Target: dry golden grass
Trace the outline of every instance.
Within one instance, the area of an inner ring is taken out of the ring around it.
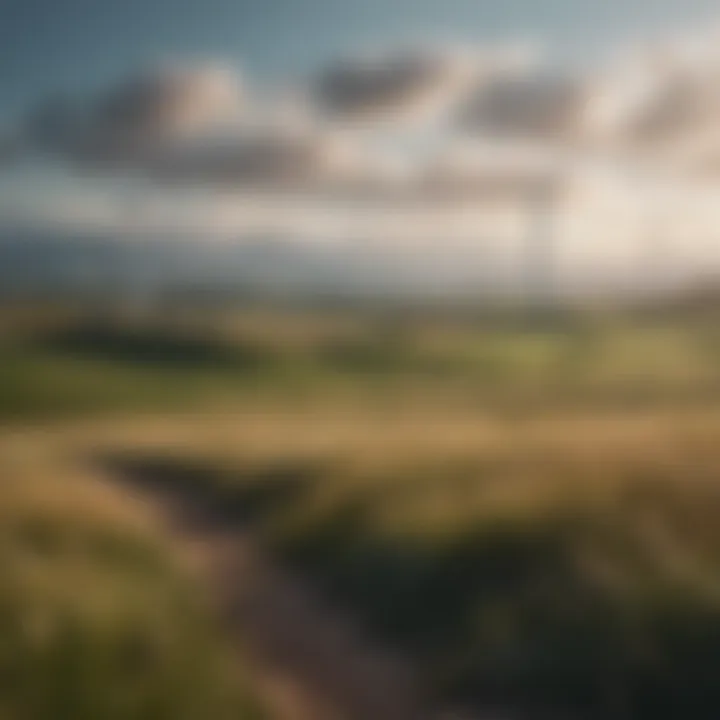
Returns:
[[[590,715],[619,712],[640,718],[678,718],[691,705],[705,718],[720,706],[705,667],[720,660],[720,533],[716,520],[720,510],[720,413],[715,410],[558,414],[541,419],[512,420],[457,411],[369,412],[336,407],[303,412],[273,411],[175,417],[72,429],[63,440],[81,452],[124,458],[135,471],[169,475],[223,501],[229,511],[237,510],[283,559],[309,575],[340,602],[352,608],[376,632],[402,645],[416,656],[438,694],[491,703]]]
[[[228,647],[211,618],[201,593],[193,587],[186,571],[142,502],[106,483],[82,462],[61,432],[36,430],[7,432],[0,436],[0,578],[0,716],[15,720],[45,720],[63,717],[86,720],[182,718],[200,720],[209,711],[219,718],[255,718]]]

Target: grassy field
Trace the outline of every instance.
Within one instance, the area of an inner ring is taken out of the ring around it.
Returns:
[[[716,718],[720,712],[720,524],[720,341],[710,312],[686,309],[633,315],[575,314],[532,322],[518,317],[463,317],[409,313],[271,312],[104,321],[45,311],[5,316],[0,375],[0,409],[8,438],[47,423],[64,452],[110,471],[158,479],[205,494],[252,527],[275,557],[313,581],[376,636],[412,656],[434,697],[480,709],[498,708],[533,718]],[[69,717],[210,717],[192,703],[219,703],[211,717],[238,716],[222,682],[223,645],[147,530],[135,527],[137,512],[79,478],[7,465],[3,556],[9,579],[0,622],[12,629],[0,654],[0,708],[10,717],[48,718],[47,708],[61,702]],[[145,673],[123,658],[136,651],[147,662]],[[43,693],[23,690],[40,681]],[[153,647],[135,649],[139,637]]]
[[[64,442],[47,435],[34,440],[25,433],[6,433],[0,442],[0,562],[2,581],[0,592],[0,716],[12,720],[129,718],[166,719],[212,717],[225,718],[261,718],[236,668],[220,628],[212,620],[201,591],[193,587],[185,569],[176,561],[165,539],[155,531],[142,505],[102,484],[64,457]]]
[[[397,407],[456,407],[521,415],[569,410],[614,410],[703,405],[720,395],[720,338],[713,313],[662,313],[630,316],[578,312],[534,322],[517,315],[480,316],[419,312],[256,311],[241,313],[163,313],[139,319],[44,310],[0,313],[0,417],[10,420],[146,411],[168,411],[194,408],[223,408],[336,404]]]
[[[172,444],[184,435],[176,427],[173,440],[151,441],[152,433],[113,446],[111,460],[121,472],[203,490],[242,522],[250,521],[280,559],[320,584],[330,596],[361,618],[371,632],[403,649],[418,662],[435,696],[482,708],[497,707],[529,713],[529,717],[628,717],[651,718],[712,717],[720,705],[715,673],[720,657],[720,490],[719,413],[685,413],[571,418],[552,421],[494,422],[466,416],[308,415],[234,417],[232,425],[190,426],[184,452]]]

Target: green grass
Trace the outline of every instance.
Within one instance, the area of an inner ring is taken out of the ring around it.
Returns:
[[[276,313],[253,318],[242,314],[221,320],[211,315],[200,319],[91,321],[80,316],[36,320],[29,331],[15,326],[0,340],[0,417],[7,420],[200,408],[228,408],[267,403],[283,404],[345,402],[351,405],[433,404],[523,413],[585,408],[602,409],[698,405],[720,396],[720,351],[714,326],[708,321],[690,323],[673,317],[599,320],[591,315],[526,327],[508,320],[503,324],[477,320],[404,317],[384,320],[360,314],[328,318]]]
[[[668,719],[719,717],[720,697],[715,671],[720,664],[720,405],[720,346],[712,315],[674,311],[609,317],[577,315],[522,324],[516,317],[482,318],[261,313],[98,323],[83,317],[54,316],[19,322],[6,332],[0,352],[0,417],[8,424],[99,414],[124,417],[103,440],[109,467],[199,492],[234,522],[251,524],[277,558],[309,577],[382,639],[403,649],[416,661],[435,696],[486,710],[498,706],[539,717]],[[48,707],[71,707],[68,717],[197,717],[199,702],[219,717],[235,708],[219,681],[226,671],[200,672],[224,662],[217,636],[163,557],[106,522],[94,524],[97,507],[49,522],[38,505],[28,512],[8,509],[7,538],[0,532],[0,558],[7,556],[7,589],[0,591],[0,620],[8,629],[0,660],[9,717],[45,718]],[[93,430],[84,426],[80,453],[96,456]],[[190,428],[176,426],[172,415],[201,409]],[[36,646],[36,627],[54,627],[47,645]],[[136,675],[135,653],[151,658],[148,672]],[[165,439],[153,445],[153,426]],[[152,411],[158,426],[140,417]]]

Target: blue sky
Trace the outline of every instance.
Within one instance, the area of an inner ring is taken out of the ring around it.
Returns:
[[[0,0],[0,105],[6,117],[22,110],[26,105],[53,92],[97,85],[142,66],[169,59],[216,58],[238,64],[251,76],[261,80],[306,74],[329,58],[368,46],[439,38],[469,42],[521,38],[543,38],[557,54],[582,59],[605,47],[661,28],[700,23],[720,10],[714,0],[113,0]]]

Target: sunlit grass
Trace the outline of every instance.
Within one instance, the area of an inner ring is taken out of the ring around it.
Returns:
[[[126,498],[63,459],[52,436],[35,441],[22,435],[2,438],[0,461],[0,577],[0,716],[14,720],[46,720],[50,718],[140,720],[220,718],[256,718],[244,680],[201,595],[163,538],[154,530],[141,505]]]
[[[677,718],[688,706],[708,718],[720,704],[712,671],[720,659],[720,489],[719,414],[715,411],[571,416],[550,420],[513,421],[431,413],[403,415],[327,413],[240,415],[202,422],[185,421],[154,435],[152,426],[97,440],[126,471],[193,484],[238,512],[238,521],[249,521],[281,559],[310,576],[334,598],[360,616],[372,632],[405,648],[420,664],[437,694],[474,703],[603,717],[619,712],[638,718]]]

